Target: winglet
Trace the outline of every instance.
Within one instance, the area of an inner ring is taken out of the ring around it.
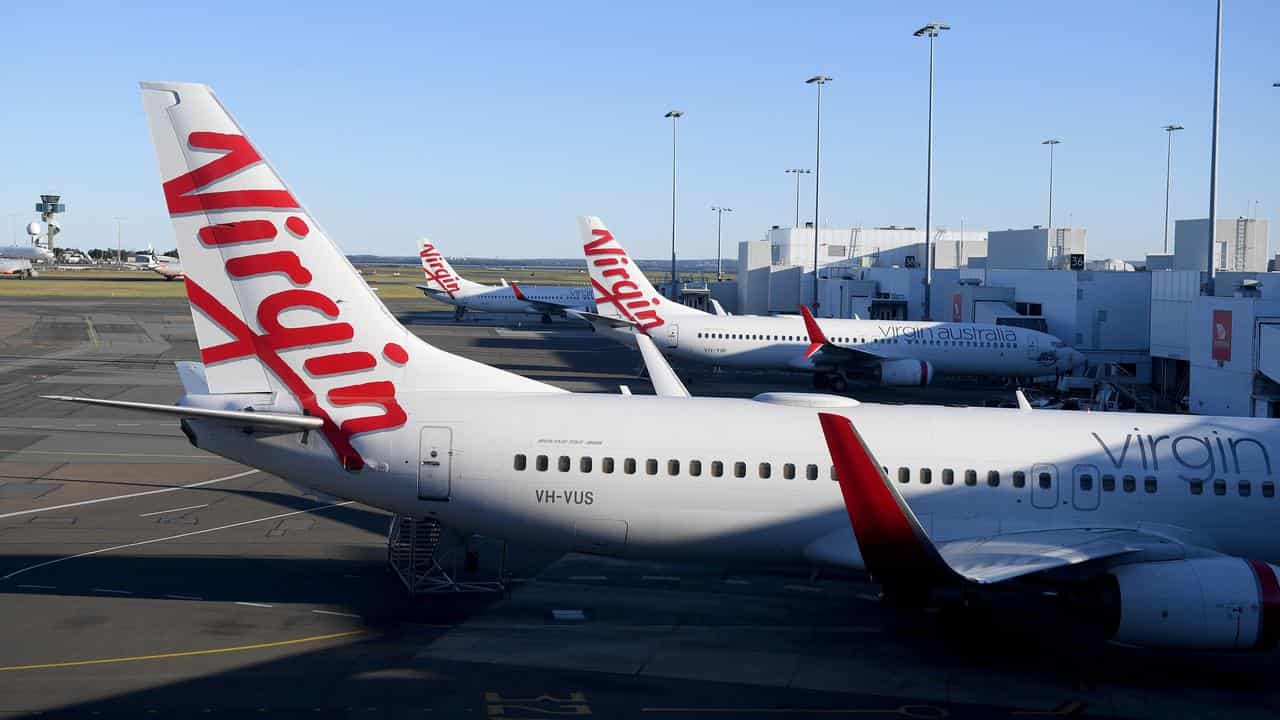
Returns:
[[[810,344],[805,353],[804,358],[809,359],[819,350],[825,345],[830,344],[828,340],[811,313],[806,306],[801,305],[800,308],[808,336],[810,340]]]
[[[834,413],[819,413],[819,417],[851,524],[867,569],[877,581],[889,588],[919,587],[963,578],[949,567],[870,451],[848,418]]]
[[[526,298],[516,282],[512,281],[510,285],[516,298],[521,301],[526,301]]]

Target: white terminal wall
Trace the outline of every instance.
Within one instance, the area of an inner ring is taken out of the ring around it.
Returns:
[[[1087,231],[1080,228],[1052,228],[1035,227],[1028,229],[1014,229],[988,232],[987,267],[1007,269],[1067,269],[1070,254],[1087,254]]]
[[[1218,219],[1214,250],[1214,266],[1216,270],[1266,272],[1269,249],[1269,221],[1262,219]],[[1208,251],[1208,218],[1175,221],[1175,228],[1173,268],[1177,270],[1205,271]],[[1237,240],[1240,244],[1241,252],[1237,254]]]
[[[825,268],[831,265],[842,265],[856,267],[904,265],[910,255],[918,266],[924,266],[924,230],[896,228],[820,228],[818,232],[819,253],[818,266]],[[967,230],[963,232],[934,229],[934,244],[935,268],[965,267],[970,258],[985,256],[988,236],[985,231]],[[770,230],[766,239],[771,245],[772,263],[776,265],[797,265],[810,272],[814,262],[813,252],[814,228],[775,228]]]

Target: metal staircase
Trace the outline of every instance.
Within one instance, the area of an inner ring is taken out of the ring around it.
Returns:
[[[461,579],[463,574],[472,572],[458,569],[459,559],[466,560],[467,544],[464,539],[444,547],[445,531],[437,520],[398,515],[393,519],[388,538],[388,561],[411,595],[449,593],[500,592],[504,589],[505,557],[505,543],[496,578],[473,578]]]
[[[1246,269],[1247,257],[1248,219],[1243,217],[1236,220],[1236,225],[1234,249],[1234,264],[1231,269],[1235,271],[1242,271]]]

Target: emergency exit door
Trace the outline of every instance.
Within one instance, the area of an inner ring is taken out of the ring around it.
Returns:
[[[418,474],[417,478],[418,498],[425,500],[448,500],[450,495],[452,446],[452,430],[447,427],[425,427],[421,429]]]

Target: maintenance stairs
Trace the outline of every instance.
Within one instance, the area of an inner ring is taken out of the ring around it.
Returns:
[[[478,562],[474,553],[469,551],[466,539],[458,539],[454,542],[446,542],[446,532],[437,520],[407,516],[398,516],[393,519],[388,538],[388,562],[405,586],[410,595],[502,592],[505,587],[505,543],[501,547],[499,564],[495,576],[486,578],[478,576]]]

